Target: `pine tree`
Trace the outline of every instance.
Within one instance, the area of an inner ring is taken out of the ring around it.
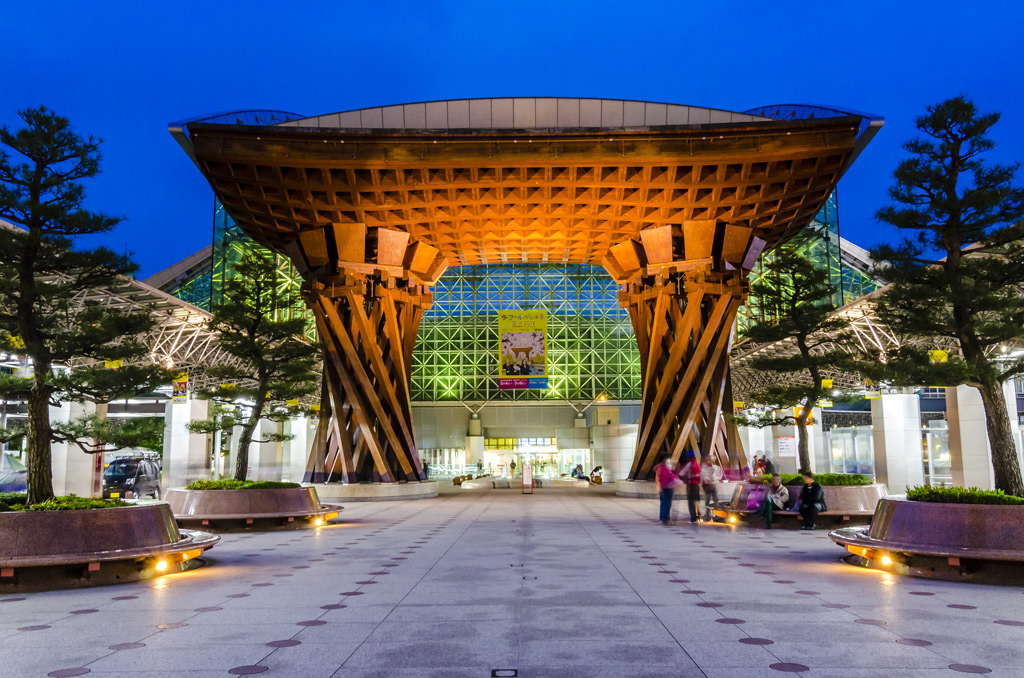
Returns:
[[[238,364],[208,369],[206,373],[222,382],[215,388],[199,390],[199,396],[229,405],[216,407],[208,420],[191,424],[190,429],[196,432],[230,431],[237,426],[240,430],[234,478],[243,482],[247,477],[249,448],[260,420],[282,421],[300,413],[297,407],[289,407],[289,402],[314,394],[320,377],[314,370],[320,351],[318,346],[302,336],[307,322],[302,316],[278,318],[304,306],[301,297],[295,290],[283,285],[274,256],[260,249],[246,254],[234,267],[236,275],[224,284],[223,300],[215,305],[209,325],[211,331],[217,333],[220,346],[227,353],[239,359]],[[270,434],[259,442],[288,440],[291,436],[280,434]]]
[[[999,113],[979,114],[973,102],[961,96],[928,107],[927,113],[916,120],[916,127],[924,136],[908,140],[903,147],[910,155],[898,165],[889,194],[893,204],[879,210],[876,218],[911,234],[895,246],[881,246],[872,251],[877,275],[891,285],[876,306],[880,318],[901,334],[913,336],[920,346],[906,346],[886,357],[886,375],[896,383],[940,385],[966,384],[978,388],[984,405],[996,487],[1011,495],[1024,496],[1024,486],[1015,448],[1013,430],[1003,396],[1001,383],[1024,372],[1024,360],[1002,361],[1000,347],[1024,338],[1024,189],[1013,185],[1018,166],[986,163],[983,156],[995,146],[986,134],[999,120]],[[953,345],[961,355],[947,363],[929,364],[922,342],[940,348]]]
[[[749,415],[737,417],[737,423],[759,427],[797,424],[800,470],[810,470],[807,429],[812,409],[822,397],[831,391],[821,385],[826,370],[839,364],[845,358],[832,350],[834,345],[843,342],[845,322],[830,317],[833,291],[829,283],[827,271],[817,268],[791,244],[785,244],[775,252],[759,280],[751,285],[751,296],[760,300],[761,307],[771,319],[746,329],[744,337],[759,344],[790,341],[796,350],[786,355],[756,357],[750,362],[753,369],[779,374],[779,383],[751,395],[754,402],[774,408],[796,408],[795,414],[780,416],[771,412],[765,415]]]
[[[81,181],[99,174],[100,139],[76,135],[68,120],[42,107],[18,112],[24,126],[16,130],[0,125],[0,143],[16,155],[0,148],[0,218],[10,223],[0,228],[0,334],[7,353],[19,356],[25,362],[18,375],[0,377],[0,395],[8,399],[25,398],[29,415],[22,429],[2,431],[3,438],[27,437],[28,503],[36,503],[52,497],[51,443],[60,440],[90,451],[128,446],[152,434],[142,422],[116,425],[98,415],[63,424],[51,424],[49,406],[71,401],[103,403],[150,390],[167,381],[163,369],[148,363],[148,348],[135,338],[154,324],[147,310],[125,310],[82,300],[83,293],[120,283],[137,269],[129,257],[102,247],[91,249],[75,248],[81,237],[110,231],[122,219],[83,209],[85,191]],[[118,369],[106,369],[106,361],[123,361]]]

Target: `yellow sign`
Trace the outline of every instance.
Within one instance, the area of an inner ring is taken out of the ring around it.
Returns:
[[[542,310],[532,311],[500,311],[498,321],[498,331],[500,343],[499,356],[499,389],[507,389],[548,388],[546,353],[547,311]]]
[[[948,363],[949,351],[940,349],[934,349],[929,351],[929,361],[931,364],[944,363]]]
[[[321,409],[320,404],[314,404],[312,405],[311,406],[311,410],[314,412],[319,412]]]
[[[122,367],[122,359],[110,360],[109,359],[104,361],[104,365],[105,369],[117,369]]]
[[[801,416],[804,408],[799,406],[795,406],[797,407],[793,407],[793,416],[797,418]],[[808,425],[814,425],[813,411],[808,415],[807,422]]]
[[[833,401],[828,399],[822,399],[818,401],[818,406],[821,408],[829,408],[833,407]]]
[[[188,372],[179,372],[174,378],[172,382],[172,403],[183,403],[188,401]]]
[[[866,390],[864,396],[867,399],[880,399],[882,393],[878,390]]]
[[[292,408],[297,408],[299,405],[299,399],[295,398],[297,399],[288,399],[286,402],[286,406]]]
[[[833,379],[829,378],[827,379],[823,379],[821,380],[821,384],[822,388],[832,389],[833,385]]]

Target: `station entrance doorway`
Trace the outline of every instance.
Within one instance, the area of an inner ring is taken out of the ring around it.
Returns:
[[[484,438],[483,471],[497,477],[513,477],[512,465],[515,461],[515,476],[520,475],[524,463],[528,463],[532,466],[534,478],[552,478],[571,474],[576,467],[581,465],[585,473],[589,474],[593,467],[593,454],[591,449],[559,449],[556,438],[536,438]]]

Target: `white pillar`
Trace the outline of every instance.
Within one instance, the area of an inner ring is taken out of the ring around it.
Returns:
[[[878,399],[871,400],[873,446],[876,481],[887,485],[889,492],[893,494],[902,494],[908,486],[923,485],[924,481],[920,403],[918,394],[884,394]]]
[[[164,446],[162,489],[183,487],[189,482],[196,479],[207,479],[211,476],[208,438],[206,434],[188,432],[187,426],[189,422],[207,419],[209,401],[194,399],[189,395],[187,401],[182,403],[167,402],[165,413]]]
[[[315,428],[310,419],[304,416],[299,416],[284,422],[284,432],[294,437],[284,444],[285,462],[284,467],[285,475],[282,479],[292,482],[302,482],[315,434]]]
[[[946,399],[952,476],[954,485],[990,489],[994,488],[994,474],[987,431],[985,410],[978,389],[968,386],[946,387]],[[1021,456],[1020,439],[1016,434],[1018,415],[1013,381],[1003,384],[1003,392],[1017,450],[1018,460]]]
[[[253,434],[253,442],[250,447],[249,452],[248,465],[249,469],[248,480],[281,480],[283,463],[283,443],[274,441],[262,442],[257,441],[265,440],[268,434],[277,434],[281,429],[281,423],[261,418]]]
[[[815,473],[827,473],[831,471],[831,450],[826,444],[826,438],[822,418],[822,410],[815,406],[812,410],[813,423],[809,428],[809,452],[812,468]]]
[[[799,445],[799,431],[796,424],[784,426],[776,426],[764,429],[772,434],[771,441],[766,440],[766,445],[764,449],[773,459],[779,473],[796,473],[800,471],[800,463],[798,451],[792,456],[781,456],[780,451],[779,438],[785,437],[794,439],[789,447],[794,450],[798,450]],[[827,472],[830,467],[824,449],[824,434],[821,422],[821,413],[819,408],[812,408],[813,424],[808,426],[808,453],[811,472]],[[758,448],[748,451],[748,460],[752,459]],[[780,414],[792,415],[792,408],[788,408]]]
[[[51,448],[51,466],[53,478],[53,488],[56,495],[74,494],[81,497],[93,497],[93,469],[97,455],[89,454],[73,443],[52,443]],[[64,403],[59,407],[49,407],[51,423],[66,423],[95,412],[95,405],[90,402],[85,403]]]

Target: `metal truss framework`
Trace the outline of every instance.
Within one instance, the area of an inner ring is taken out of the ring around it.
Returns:
[[[732,360],[732,378],[734,394],[738,399],[742,400],[782,380],[791,385],[810,385],[810,375],[805,372],[791,373],[783,376],[754,369],[751,364],[755,358],[769,356],[785,357],[797,353],[794,340],[787,340],[765,344],[744,341],[738,344],[734,350]],[[832,317],[843,320],[853,340],[863,352],[881,355],[906,343],[921,343],[920,339],[900,336],[878,318],[874,310],[874,301],[888,289],[883,287],[833,311]],[[831,369],[823,371],[823,378],[832,378],[834,389],[852,391],[864,389],[864,381],[860,374],[842,370]],[[815,341],[826,339],[813,350],[819,355],[848,350],[823,335],[814,337]],[[930,340],[927,347],[946,349],[954,356],[959,352],[954,340]]]
[[[207,368],[225,365],[238,365],[240,360],[220,349],[216,334],[207,329],[210,313],[136,280],[125,278],[117,286],[79,291],[72,299],[81,306],[98,306],[150,312],[155,320],[153,328],[144,335],[136,338],[150,348],[145,360],[188,372],[191,385],[202,386],[210,382],[205,373]],[[99,361],[81,359],[72,361],[72,365],[93,365]]]

